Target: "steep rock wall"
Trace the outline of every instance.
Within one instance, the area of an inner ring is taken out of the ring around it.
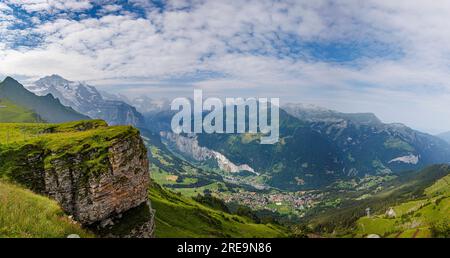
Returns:
[[[84,224],[89,224],[106,219],[135,207],[147,201],[147,189],[149,181],[148,161],[146,155],[145,148],[139,136],[135,135],[126,139],[118,141],[109,148],[107,162],[107,170],[96,176],[86,176],[82,170],[83,164],[90,155],[95,155],[95,153],[90,153],[62,159],[56,159],[51,162],[51,168],[45,169],[44,173],[45,187],[44,192],[55,199],[60,203],[64,210],[73,215],[76,220]]]
[[[167,141],[174,146],[177,151],[184,155],[197,161],[206,161],[210,159],[213,159],[217,162],[217,166],[222,170],[226,172],[232,173],[236,173],[242,171],[246,171],[251,172],[258,175],[259,173],[254,170],[253,168],[246,164],[237,165],[232,162],[224,155],[216,151],[211,150],[205,147],[200,146],[196,137],[196,136],[187,137],[172,133],[163,131],[159,133],[163,139]]]
[[[47,195],[58,201],[62,208],[77,221],[86,226],[103,231],[101,235],[108,236],[150,237],[154,229],[153,212],[148,199],[149,175],[149,164],[146,148],[137,129],[129,126],[120,126],[110,127],[102,121],[93,120],[88,122],[84,121],[64,124],[11,124],[4,128],[12,134],[23,134],[14,140],[4,141],[0,140],[0,177],[16,182],[38,193]],[[140,210],[138,220],[124,222],[126,226],[118,226],[125,214],[135,210]],[[120,233],[112,233],[106,230],[115,226],[120,229]]]

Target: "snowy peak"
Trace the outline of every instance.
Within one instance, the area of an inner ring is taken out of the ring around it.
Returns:
[[[46,76],[40,79],[35,83],[37,84],[54,85],[56,85],[63,84],[71,82],[58,75],[54,74],[50,76]]]
[[[59,100],[63,105],[71,107],[77,111],[90,117],[107,121],[111,125],[132,125],[138,127],[144,125],[144,119],[141,114],[137,112],[135,108],[122,101],[115,101],[104,98],[100,92],[94,87],[82,82],[76,82],[68,80],[58,75],[53,75],[44,77],[38,80],[32,85],[27,88],[37,95],[43,96],[49,94],[50,94]]]
[[[33,87],[28,88],[33,92],[38,95],[45,95],[49,93],[53,95],[59,99],[64,105],[73,107],[76,109],[86,104],[86,101],[92,102],[95,101],[102,101],[103,99],[101,95],[94,87],[90,86],[83,82],[76,82],[70,81],[58,75],[50,75],[42,78],[35,82]]]

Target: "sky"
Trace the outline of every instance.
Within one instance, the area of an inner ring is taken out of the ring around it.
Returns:
[[[312,104],[345,112],[373,112],[385,122],[399,122],[432,134],[450,130],[450,1],[442,0],[345,0],[339,1],[313,0],[205,0],[201,1],[191,0],[155,1],[145,0],[114,1],[110,0],[0,0],[0,77],[11,76],[26,84],[46,75],[57,74],[74,81],[85,81],[104,91],[124,94],[131,97],[146,95],[153,98],[168,97],[190,97],[195,89],[203,89],[205,96],[256,97],[279,97],[282,103],[297,102]]]

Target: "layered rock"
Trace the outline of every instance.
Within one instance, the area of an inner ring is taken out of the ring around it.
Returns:
[[[253,168],[246,164],[238,165],[232,162],[224,155],[216,151],[200,146],[196,137],[197,136],[191,136],[187,137],[169,132],[161,132],[160,136],[174,146],[177,151],[184,155],[197,161],[207,161],[211,159],[215,160],[219,169],[226,172],[235,173],[242,171],[246,171],[251,172],[258,175]]]
[[[65,124],[33,125],[11,125],[11,130],[19,130],[23,132],[32,132],[35,134],[24,136],[24,140],[10,144],[0,143],[0,177],[6,177],[27,187],[36,192],[47,195],[58,201],[64,211],[71,215],[73,219],[99,232],[101,236],[140,237],[151,237],[154,230],[153,210],[148,199],[149,176],[149,165],[146,148],[140,136],[139,131],[129,126],[110,127],[102,121],[93,120]],[[119,226],[121,232],[112,232],[112,227],[122,223],[127,226]],[[140,211],[131,219],[135,221],[127,221],[125,214],[136,214],[136,210]]]
[[[76,220],[84,224],[89,224],[106,219],[138,206],[147,201],[147,191],[149,180],[148,161],[146,155],[145,148],[139,136],[135,135],[125,140],[119,140],[109,148],[107,171],[102,172],[97,176],[85,176],[81,170],[82,165],[91,154],[76,155],[67,159],[56,159],[52,161],[50,168],[44,171],[45,188],[44,192],[55,199],[60,203],[64,210],[73,215]]]

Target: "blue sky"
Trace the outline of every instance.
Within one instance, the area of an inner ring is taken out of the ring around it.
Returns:
[[[194,88],[202,88],[207,96],[280,97],[282,102],[299,102],[318,105],[346,112],[374,112],[385,122],[401,122],[418,129],[433,133],[450,130],[450,20],[450,2],[442,0],[432,1],[346,0],[342,1],[260,0],[203,1],[191,0],[156,1],[144,0],[117,1],[109,0],[1,0],[0,5],[0,76],[14,76],[26,84],[46,75],[57,74],[71,80],[88,82],[103,90],[134,96],[166,97],[191,96]]]

